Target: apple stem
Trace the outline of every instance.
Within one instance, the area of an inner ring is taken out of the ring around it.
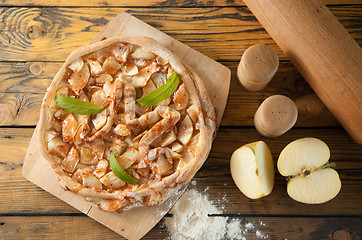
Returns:
[[[333,162],[329,163],[327,163],[320,168],[322,169],[335,167],[337,165]]]

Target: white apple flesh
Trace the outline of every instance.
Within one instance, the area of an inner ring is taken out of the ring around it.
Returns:
[[[289,196],[295,200],[303,203],[316,204],[323,203],[334,198],[339,192],[341,187],[341,182],[338,173],[334,169],[328,168],[326,169],[322,169],[314,172],[307,177],[299,176],[293,178],[288,182],[287,191]]]
[[[338,173],[334,170],[330,168],[323,168],[330,158],[330,152],[328,146],[321,140],[314,138],[303,138],[292,142],[283,149],[279,157],[277,165],[280,174],[289,178],[287,190],[289,196],[295,200],[303,203],[314,204],[318,204],[326,202],[334,198],[339,193],[341,186],[341,182]]]
[[[252,199],[260,198],[266,196],[270,194],[273,188],[274,182],[274,168],[272,156],[270,150],[266,144],[262,141],[258,141],[253,143],[247,144],[239,148],[232,154],[230,164],[230,168],[232,177],[235,183],[242,193],[248,197]]]
[[[330,157],[330,152],[328,146],[322,141],[318,139],[314,138],[303,138],[294,141],[287,145],[282,151],[278,159],[277,166],[279,171],[281,175],[286,176],[298,175],[303,169],[308,170],[312,170],[320,167],[327,163]]]

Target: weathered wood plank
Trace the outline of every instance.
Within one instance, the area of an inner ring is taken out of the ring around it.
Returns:
[[[276,139],[269,139],[260,137],[254,128],[221,128],[214,142],[209,158],[197,174],[195,178],[195,187],[200,191],[206,191],[212,200],[220,204],[225,204],[225,213],[257,214],[308,215],[362,215],[362,206],[360,202],[362,195],[360,188],[362,181],[362,146],[355,144],[351,138],[341,129],[293,129],[285,135]],[[275,165],[278,156],[282,149],[290,142],[298,138],[312,136],[322,139],[329,145],[331,152],[331,160],[337,164],[336,168],[340,175],[343,185],[340,194],[330,202],[320,205],[307,205],[298,203],[288,197],[286,190],[286,180],[276,172],[276,181],[274,189],[270,196],[257,200],[251,200],[242,195],[233,182],[229,168],[229,160],[233,151],[243,144],[263,139],[269,146],[272,152]],[[79,212],[58,199],[47,193],[26,180],[21,175],[21,168],[27,147],[33,132],[32,128],[21,129],[15,128],[0,128],[0,192],[2,196],[0,200],[0,214],[54,214],[75,213]]]
[[[0,173],[0,180],[6,180],[17,179],[22,178],[21,170],[22,166],[29,143],[34,130],[34,128],[21,128],[23,129],[15,128],[1,128],[0,131]]]
[[[246,7],[181,8],[57,8],[13,8],[3,7],[0,14],[0,46],[2,50],[0,54],[0,61],[62,61],[76,48],[86,44],[112,19],[121,12],[126,11],[206,55],[217,60],[228,60],[238,61],[243,51],[248,47],[257,43],[269,44],[279,54],[281,59],[286,59],[278,47]],[[350,6],[330,6],[331,10],[352,35],[358,43],[362,43],[361,36],[358,31],[362,28],[362,24],[360,20],[362,16],[361,6]]]
[[[0,62],[0,125],[5,126],[25,126],[36,125],[39,118],[40,107],[43,96],[53,77],[61,66],[61,62]],[[256,110],[265,98],[274,94],[282,94],[296,100],[313,92],[306,82],[289,62],[281,62],[278,72],[269,85],[263,91],[257,92],[249,92],[242,87],[236,77],[236,69],[239,62],[221,62],[232,70],[232,79],[229,97],[222,123],[222,126],[253,126],[253,118]],[[339,124],[321,102],[317,101],[318,105],[313,104],[314,98],[309,98],[304,103],[309,110],[305,110],[301,111],[296,126],[304,127],[333,126],[339,126]],[[309,106],[314,106],[311,110]]]
[[[62,65],[62,62],[0,62],[0,93],[23,93],[27,92],[38,93],[44,93],[55,75]]]
[[[107,0],[102,1],[94,0],[78,0],[74,1],[70,0],[57,1],[37,0],[24,0],[20,2],[16,0],[4,0],[0,2],[0,6],[62,6],[83,7],[81,6],[104,7],[110,6],[117,7],[179,7],[199,7],[222,6],[245,6],[245,3],[241,0],[237,1],[233,0],[216,0],[210,1],[194,0],[196,1],[178,0],[174,1],[168,0],[137,0],[129,1]],[[341,4],[345,5],[350,4],[362,4],[362,0],[324,0],[323,2],[326,4],[331,4],[336,5]]]
[[[246,230],[245,224],[250,223],[255,227],[242,234],[247,240],[272,239],[291,239],[295,240],[308,239],[339,239],[343,238],[336,238],[340,232],[350,237],[342,239],[359,239],[362,233],[360,228],[362,219],[361,217],[347,218],[338,218],[334,217],[326,218],[306,218],[290,217],[286,218],[278,217],[267,217],[250,216],[246,217],[232,217],[228,220],[236,219],[241,221],[241,230]],[[125,239],[90,218],[83,216],[43,216],[25,217],[7,216],[5,217],[0,217],[0,231],[1,239],[7,240],[18,239],[101,239]],[[164,224],[164,220],[162,220],[142,239],[167,239],[169,234]]]
[[[39,119],[39,115],[41,103],[44,94],[40,93],[0,93],[0,125],[6,126],[7,125],[21,126],[36,125]]]

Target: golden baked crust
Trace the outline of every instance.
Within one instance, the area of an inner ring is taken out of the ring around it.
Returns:
[[[206,159],[210,150],[215,130],[215,112],[203,83],[196,73],[169,50],[150,38],[140,37],[118,37],[109,39],[80,48],[71,53],[53,80],[43,100],[39,125],[41,134],[38,140],[42,147],[41,151],[52,166],[59,179],[61,186],[85,197],[89,201],[108,211],[121,211],[139,206],[151,206],[160,204],[182,187],[187,185]],[[181,77],[178,89],[166,100],[153,107],[142,107],[136,104],[137,99],[162,85],[174,71]],[[104,110],[96,115],[89,116],[70,113],[62,109],[53,101],[57,94],[70,96],[102,106]],[[138,181],[137,186],[125,183],[114,175],[109,165],[109,155],[113,150],[118,162],[126,172]]]

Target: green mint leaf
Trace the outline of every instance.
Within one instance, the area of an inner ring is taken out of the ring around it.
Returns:
[[[97,114],[102,111],[102,107],[99,106],[85,101],[80,100],[75,98],[63,96],[58,94],[55,98],[55,102],[62,108],[70,112],[78,114],[85,115]]]
[[[155,106],[164,100],[165,100],[173,94],[177,88],[179,83],[179,77],[175,71],[169,78],[168,78],[166,83],[161,86],[157,89],[139,99],[137,99],[137,102],[140,106],[145,107]]]
[[[137,180],[133,178],[129,175],[121,168],[116,159],[112,150],[110,157],[110,165],[113,172],[117,177],[123,181],[128,183],[134,185],[138,184]]]

